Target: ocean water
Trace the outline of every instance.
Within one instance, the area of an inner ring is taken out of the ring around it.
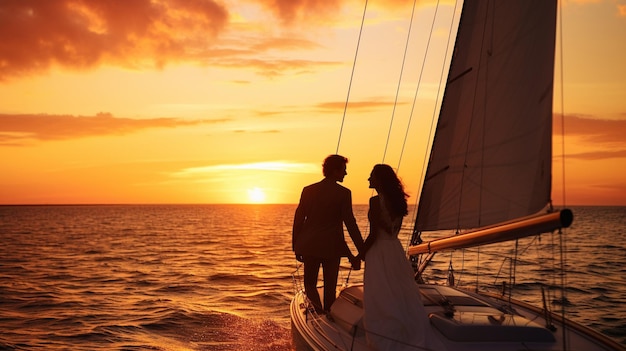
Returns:
[[[301,272],[291,252],[291,226],[295,205],[96,205],[90,206],[0,206],[0,350],[292,350],[289,315],[289,302],[299,281],[292,274]],[[561,237],[547,235],[519,241],[514,285],[518,298],[533,302],[539,301],[533,296],[542,284],[555,293],[552,305],[556,309],[565,308],[569,317],[626,344],[626,207],[574,207],[575,223]],[[444,280],[451,262],[464,257],[482,264],[454,265],[456,281],[462,285],[473,285],[478,279],[497,288],[512,269],[511,260],[502,260],[503,254],[513,250],[511,244],[436,256],[430,279],[437,280],[433,274],[441,273]],[[548,277],[555,270],[554,247],[560,237],[566,243],[566,267],[570,272],[564,279]],[[367,206],[357,205],[354,210],[363,232],[367,233]],[[361,282],[362,272],[341,272],[340,281]],[[560,298],[558,286],[562,279],[567,284],[566,299]],[[410,229],[411,218],[405,221],[404,240]],[[540,261],[537,269],[531,261]]]

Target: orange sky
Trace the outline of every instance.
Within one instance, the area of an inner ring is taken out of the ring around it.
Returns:
[[[322,158],[336,152],[364,3],[360,0],[239,0],[119,1],[95,0],[21,1],[3,0],[0,7],[0,204],[133,203],[297,203],[302,186],[321,179]],[[553,198],[555,203],[626,206],[626,0],[568,1],[563,4],[563,59],[558,58],[555,86],[555,113],[565,116],[565,138],[560,137],[560,119],[556,124]],[[412,198],[416,200],[433,116],[449,23],[455,4],[441,0],[432,51],[427,60],[405,150],[400,161],[400,152],[419,74],[434,2],[421,1],[414,20],[413,35],[400,90],[397,86],[413,0],[370,0],[338,153],[350,158],[345,185],[352,189],[355,203],[366,203],[371,193],[366,182],[372,166],[382,161],[388,133],[394,142],[389,145],[384,161],[398,168]],[[394,116],[393,128],[389,134],[389,120]],[[565,168],[560,152],[565,149]]]

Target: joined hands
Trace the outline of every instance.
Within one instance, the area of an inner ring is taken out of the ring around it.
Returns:
[[[361,260],[360,255],[358,256],[354,256],[350,255],[348,258],[351,264],[352,269],[357,271],[361,269]]]

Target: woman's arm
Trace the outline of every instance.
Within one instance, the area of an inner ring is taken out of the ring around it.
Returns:
[[[378,233],[380,222],[380,203],[378,199],[378,195],[370,198],[369,203],[368,217],[370,224],[370,232],[364,243],[364,247],[363,251],[359,255],[361,259],[364,259],[367,252],[372,245],[375,241]]]

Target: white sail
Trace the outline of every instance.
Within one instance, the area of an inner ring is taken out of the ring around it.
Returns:
[[[465,1],[433,146],[419,204],[416,231],[475,228],[529,215],[542,209],[550,201],[551,181],[551,145],[554,56],[557,5],[556,1],[536,0],[509,0],[505,1]]]

